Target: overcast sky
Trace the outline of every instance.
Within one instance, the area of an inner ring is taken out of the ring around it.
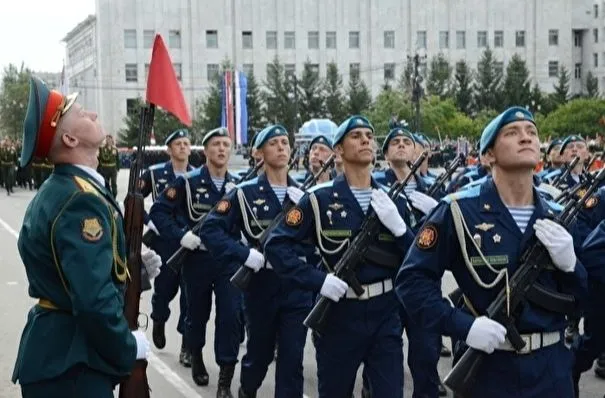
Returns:
[[[38,72],[61,72],[65,54],[64,45],[61,41],[69,31],[90,14],[95,14],[95,0],[3,0],[0,16],[0,71],[10,63],[20,65],[23,61],[26,66]]]

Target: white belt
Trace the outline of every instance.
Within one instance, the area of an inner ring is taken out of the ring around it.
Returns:
[[[539,349],[556,344],[561,340],[561,334],[558,330],[554,332],[535,333],[531,334],[521,335],[526,344],[525,344],[524,348],[519,351],[516,351],[511,344],[508,339],[497,347],[496,350],[511,351],[515,351],[519,354],[528,354]]]
[[[362,285],[364,292],[361,296],[357,296],[351,287],[349,287],[346,293],[346,298],[351,299],[361,300],[365,300],[382,295],[393,290],[393,283],[392,279],[385,279],[385,280],[370,284],[366,285]]]

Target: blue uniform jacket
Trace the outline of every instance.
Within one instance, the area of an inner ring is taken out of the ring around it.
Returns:
[[[459,286],[476,311],[481,315],[505,285],[504,279],[492,289],[485,289],[479,286],[472,277],[463,259],[452,217],[451,202],[457,200],[474,241],[480,241],[480,247],[488,261],[497,269],[508,267],[510,277],[519,266],[519,257],[534,239],[533,225],[536,219],[553,217],[563,208],[551,202],[547,202],[534,188],[535,210],[523,235],[499,196],[493,180],[488,178],[482,185],[446,197],[433,212],[417,236],[415,245],[408,252],[396,281],[396,292],[412,319],[423,328],[434,330],[464,341],[475,318],[465,309],[453,308],[441,295],[441,279],[446,268],[452,272]],[[565,293],[572,294],[579,300],[584,299],[587,291],[587,276],[583,265],[578,260],[574,273],[563,273],[553,267],[544,271],[538,280],[545,287]],[[547,312],[527,302],[522,308],[516,324],[521,333],[544,332],[562,330],[566,324],[564,315]],[[491,283],[496,277],[482,262],[470,238],[466,235],[466,246],[470,260],[478,274],[485,283]]]
[[[472,182],[482,178],[488,174],[488,172],[486,168],[482,166],[472,167],[469,171],[460,174],[453,179],[450,183],[447,188],[447,193],[453,193],[459,190],[459,189]]]
[[[291,210],[282,222],[269,237],[265,246],[265,255],[279,274],[291,278],[300,288],[316,292],[320,290],[326,275],[325,271],[309,266],[298,258],[297,249],[298,242],[309,241],[319,248],[327,268],[331,270],[348,246],[344,241],[348,239],[352,240],[357,233],[366,215],[351,191],[344,175],[340,175],[333,180],[312,188],[301,199],[297,207]],[[382,225],[379,234],[375,237],[374,244],[379,248],[402,257],[414,239],[409,227],[403,236],[396,238]],[[368,284],[394,277],[397,270],[397,265],[391,268],[380,266],[367,259],[360,259],[363,263],[357,268],[356,275],[360,283]],[[395,203],[403,220],[407,218],[407,203],[401,196]],[[312,197],[317,200],[318,207],[319,226],[312,205]],[[372,188],[387,189],[372,179]],[[339,245],[341,250],[333,252]]]
[[[574,187],[578,183],[583,181],[586,177],[581,174],[578,181],[573,178],[571,173],[569,173],[564,181],[559,181],[557,189],[563,190]],[[556,178],[563,172],[563,168],[559,168],[547,174],[543,177],[542,182],[547,184],[552,185]]]

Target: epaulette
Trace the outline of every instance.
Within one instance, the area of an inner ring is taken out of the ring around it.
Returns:
[[[467,189],[446,195],[442,200],[450,204],[453,200],[459,201],[457,200],[479,197],[481,189],[481,185],[477,185]]]
[[[80,190],[82,192],[88,193],[92,193],[100,197],[100,193],[98,189],[90,182],[84,178],[79,176],[73,176],[74,181],[76,185]]]
[[[165,165],[165,163],[160,163],[156,164],[149,166],[149,170],[151,171],[152,170],[157,170],[164,167]]]
[[[245,187],[243,186],[248,186],[252,185],[257,184],[258,180],[258,177],[255,177],[255,178],[242,182],[238,184],[237,185],[238,188]]]
[[[317,191],[317,190],[333,186],[333,180],[331,180],[314,186],[308,189],[307,192],[309,192],[309,193]]]

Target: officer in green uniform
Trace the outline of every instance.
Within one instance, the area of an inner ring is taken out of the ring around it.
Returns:
[[[11,142],[7,142],[5,147],[1,154],[0,161],[4,185],[8,195],[14,192],[13,190],[15,182],[15,170],[18,161],[18,157],[15,146]]]
[[[105,139],[105,145],[99,149],[99,171],[105,179],[106,188],[111,191],[115,199],[117,195],[117,171],[118,173],[120,163],[118,150],[114,144],[113,136],[107,135]]]
[[[64,398],[68,397],[113,398],[113,387],[131,371],[136,359],[146,359],[150,344],[142,331],[130,331],[123,313],[125,283],[128,277],[126,265],[126,246],[121,211],[112,194],[105,189],[103,178],[96,172],[97,162],[96,153],[104,138],[96,113],[83,110],[75,101],[78,94],[64,96],[57,91],[49,90],[41,80],[31,77],[29,101],[25,122],[21,166],[28,165],[34,156],[47,157],[57,167],[29,204],[19,236],[18,247],[28,278],[30,296],[39,300],[29,312],[21,339],[12,380],[20,382],[23,398]],[[142,252],[143,263],[151,276],[159,273],[160,257],[144,246]]]

